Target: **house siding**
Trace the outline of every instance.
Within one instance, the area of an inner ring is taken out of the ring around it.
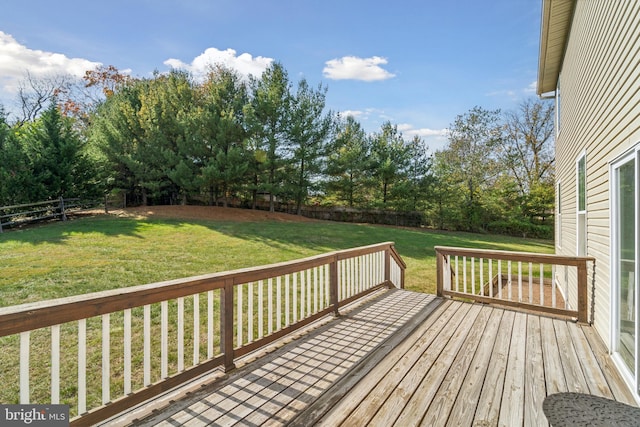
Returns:
[[[610,271],[611,235],[609,167],[611,161],[640,142],[640,2],[627,0],[615,1],[599,1],[577,0],[560,75],[560,83],[562,103],[561,124],[556,142],[557,179],[561,182],[562,214],[562,241],[557,242],[557,252],[564,255],[576,255],[577,192],[576,183],[576,162],[582,153],[586,154],[587,244],[587,255],[596,258],[595,308],[594,325],[611,351],[611,294]],[[575,278],[570,277],[568,287],[570,293],[575,292]]]

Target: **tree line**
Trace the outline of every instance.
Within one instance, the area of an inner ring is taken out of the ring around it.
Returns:
[[[550,216],[553,210],[553,107],[539,100],[525,100],[517,111],[505,114],[476,107],[456,118],[449,128],[447,147],[432,154],[421,137],[405,138],[394,123],[386,122],[374,133],[367,133],[356,119],[326,110],[326,86],[313,86],[304,78],[294,84],[282,64],[272,63],[260,77],[244,77],[221,65],[212,66],[205,78],[196,80],[187,72],[175,70],[145,78],[132,78],[110,66],[88,71],[81,85],[75,86],[61,79],[46,81],[29,78],[20,93],[22,116],[12,119],[0,109],[0,206],[61,197],[99,198],[115,192],[124,195],[129,204],[179,204],[240,205],[254,209],[266,197],[270,211],[284,202],[298,213],[307,205],[422,213],[425,225],[445,229],[494,232],[545,237],[551,237]]]

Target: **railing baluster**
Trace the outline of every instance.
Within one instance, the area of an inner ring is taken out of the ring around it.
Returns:
[[[507,278],[508,292],[508,298],[510,301],[513,300],[512,295],[512,261],[508,260],[508,274]]]
[[[463,256],[462,264],[463,272],[463,291],[465,294],[468,293],[467,288],[467,257],[465,256]]]
[[[300,319],[304,319],[305,317],[305,313],[306,293],[305,272],[306,271],[301,271],[300,274]]]
[[[110,400],[110,314],[102,314],[102,404],[107,404]]]
[[[267,311],[268,316],[267,323],[267,328],[268,334],[273,333],[273,279],[268,277],[267,282],[267,301],[268,299],[267,306],[268,304]]]
[[[264,334],[264,311],[263,288],[263,280],[259,280],[258,283],[258,338],[262,338]]]
[[[326,265],[322,265],[319,270],[320,294],[320,310],[322,310],[327,307],[327,304],[325,298],[326,292],[326,278],[325,274],[326,270]]]
[[[341,260],[337,262],[339,271],[339,275],[340,279],[339,278],[338,293],[338,302],[348,297],[346,290],[346,275],[345,260]]]
[[[502,271],[502,260],[499,259],[497,268],[498,270],[497,275],[498,273],[498,296],[501,300],[503,291],[502,293],[503,288],[502,277],[503,276]]]
[[[243,338],[243,285],[238,285],[237,303],[237,345],[238,347],[242,346],[244,341]],[[247,313],[248,319],[251,315],[252,307],[248,307]],[[248,295],[248,299],[250,298]],[[248,293],[251,294],[251,292]]]
[[[131,362],[132,358],[131,351],[131,324],[132,320],[131,315],[131,309],[124,309],[124,335],[123,339],[124,351],[124,373],[123,371],[124,379],[124,394],[127,395],[132,392],[131,375]]]
[[[247,308],[247,342],[253,342],[254,338],[254,309],[255,311],[254,302],[254,297],[253,282],[249,282],[247,285],[247,297],[248,301]]]
[[[290,324],[290,308],[291,310],[290,303],[290,274],[285,275],[285,326],[289,326]]]
[[[319,294],[317,293],[319,292],[318,285],[318,267],[314,267],[313,271],[314,289],[314,313],[317,313],[318,311]]]
[[[297,273],[293,273],[293,323],[297,322],[298,318],[298,312],[297,301],[298,297],[297,284],[298,273],[296,272]]]
[[[307,315],[311,315],[311,312],[312,284],[311,273],[311,269],[307,269],[306,272],[307,297]]]
[[[161,378],[164,379],[168,377],[168,301],[162,301],[161,304]]]
[[[276,329],[280,331],[282,324],[282,313],[281,282],[281,276],[276,277]]]
[[[193,354],[192,365],[196,365],[199,364],[200,358],[200,303],[199,294],[194,294],[193,297]]]
[[[143,309],[143,378],[143,383],[145,387],[151,384],[151,361],[150,363],[151,355],[151,317],[150,315],[151,309],[150,305],[145,305]]]
[[[490,257],[489,259],[489,297],[492,298],[493,298],[493,264],[492,266],[493,261]]]
[[[53,325],[51,328],[51,404],[59,404],[60,400],[60,325]]]
[[[86,319],[80,319],[78,322],[78,371],[77,375],[78,379],[78,414],[80,415],[86,413],[86,338]]]
[[[480,295],[483,296],[484,296],[484,273],[483,275],[484,269],[484,259],[482,258],[479,259],[480,267],[479,271],[480,277],[479,276],[480,282]]]
[[[178,315],[177,324],[177,368],[178,372],[182,372],[184,369],[184,298],[180,296],[177,300],[177,317]]]
[[[476,293],[475,286],[475,257],[471,257],[471,290],[473,295],[477,294]]]
[[[533,267],[533,263],[529,262],[528,276],[529,282],[529,303],[533,305],[533,273],[532,275]]]
[[[521,302],[522,302],[522,262],[519,261],[518,264],[518,301]]]
[[[557,303],[556,299],[556,266],[554,263],[552,266],[552,272],[551,276],[552,284],[551,282],[552,292],[552,308],[556,308]]]
[[[29,376],[30,369],[29,365],[30,361],[30,331],[20,332],[20,401],[19,399],[20,404],[30,404]]]
[[[541,262],[540,265],[540,285],[539,289],[540,299],[540,305],[544,306],[545,305],[544,300],[544,266]]]
[[[213,291],[208,291],[207,294],[207,339],[208,343],[207,348],[207,358],[210,359],[213,357],[214,331],[214,296]]]

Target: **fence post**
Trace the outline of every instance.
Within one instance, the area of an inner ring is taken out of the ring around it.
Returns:
[[[234,330],[234,297],[233,293],[234,289],[233,283],[233,279],[225,279],[224,287],[222,291],[221,298],[221,350],[224,355],[224,369],[226,372],[235,369],[234,358],[233,334]]]
[[[61,218],[64,222],[65,221],[67,220],[65,212],[64,200],[62,196],[60,198],[60,206]]]
[[[583,323],[588,323],[588,290],[587,275],[586,260],[581,260],[577,266],[578,299],[578,322]]]
[[[336,317],[340,315],[339,311],[338,290],[338,258],[336,254],[330,264],[329,278],[330,304],[334,310],[334,314]]]

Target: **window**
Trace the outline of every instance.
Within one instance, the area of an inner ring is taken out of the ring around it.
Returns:
[[[586,155],[583,153],[577,162],[576,186],[577,198],[577,234],[576,238],[577,242],[577,256],[585,256],[587,251],[586,202]]]
[[[556,202],[557,210],[556,208],[557,213],[556,220],[556,246],[561,249],[562,245],[562,210],[561,187],[561,182],[558,182],[556,186]]]

